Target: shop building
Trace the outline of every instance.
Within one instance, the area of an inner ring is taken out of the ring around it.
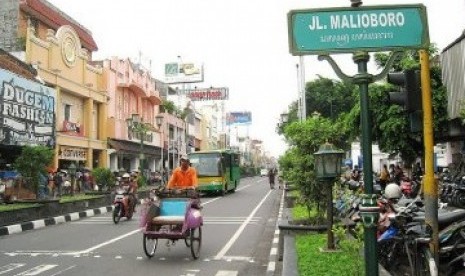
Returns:
[[[97,46],[90,32],[71,18],[46,1],[42,0],[34,0],[10,1],[0,0],[0,14],[4,19],[1,24],[5,34],[0,41],[0,46],[36,69],[39,77],[46,86],[55,90],[55,138],[53,142],[55,150],[54,168],[67,168],[71,163],[75,163],[78,167],[86,167],[90,169],[99,166],[107,166],[107,138],[106,127],[108,95],[103,80],[103,71],[101,67],[92,65],[92,52],[97,51]]]
[[[161,102],[160,89],[164,88],[161,82],[154,79],[148,70],[128,59],[120,59],[115,57],[101,62],[104,71],[106,86],[109,96],[107,130],[109,148],[108,152],[109,166],[112,171],[138,171],[155,172],[161,165],[161,150],[163,143],[162,132],[158,128],[155,117],[159,112]]]

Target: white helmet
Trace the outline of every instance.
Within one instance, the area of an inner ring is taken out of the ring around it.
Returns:
[[[402,195],[402,193],[401,189],[398,184],[394,183],[391,183],[387,185],[385,189],[384,194],[387,199],[400,199]]]
[[[122,178],[130,178],[130,174],[128,173],[124,173],[126,174],[123,174]]]

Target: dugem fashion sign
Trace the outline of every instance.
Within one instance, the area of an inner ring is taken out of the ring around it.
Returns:
[[[20,77],[0,68],[0,106],[1,110],[0,117],[0,144],[13,145],[47,145],[51,146],[54,142],[55,110],[55,101],[56,93],[54,89],[26,79]]]
[[[426,9],[423,5],[399,5],[397,6],[369,6],[354,8],[337,8],[302,10],[293,10],[288,13],[288,30],[290,51],[293,55],[324,54],[333,52],[348,53],[358,50],[373,51],[401,50],[410,49],[427,48],[429,44],[429,38],[427,22]]]

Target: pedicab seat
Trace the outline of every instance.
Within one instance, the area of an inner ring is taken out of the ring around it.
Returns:
[[[164,225],[183,224],[185,219],[185,215],[187,211],[187,208],[189,204],[189,201],[185,199],[168,198],[164,199],[160,202],[160,215],[153,218],[151,223],[158,225]]]

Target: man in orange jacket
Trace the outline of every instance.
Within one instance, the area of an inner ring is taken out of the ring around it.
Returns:
[[[196,170],[190,166],[187,156],[181,156],[180,161],[180,166],[176,168],[173,172],[171,177],[167,185],[167,189],[189,189],[189,188],[193,189],[197,188],[198,183]]]

